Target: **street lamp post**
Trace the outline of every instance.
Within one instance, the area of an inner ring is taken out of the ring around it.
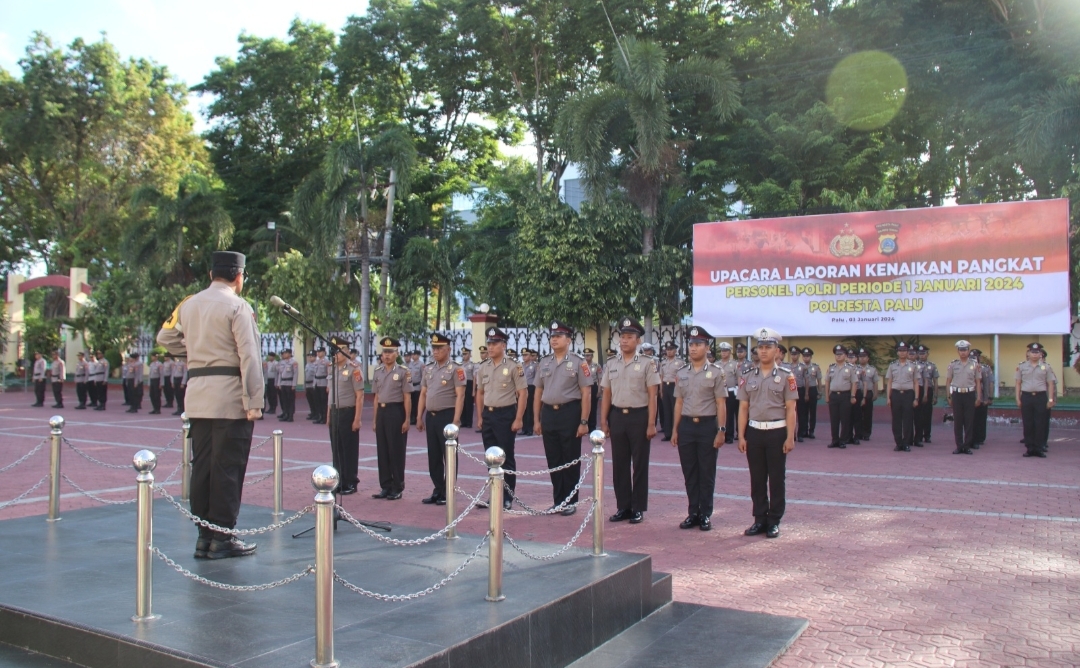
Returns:
[[[275,251],[274,249],[275,258],[278,254],[279,239],[280,233],[276,227],[276,221],[268,221],[267,224],[267,229],[275,231]]]

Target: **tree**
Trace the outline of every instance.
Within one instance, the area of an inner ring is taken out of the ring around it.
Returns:
[[[269,270],[266,277],[268,293],[277,295],[300,311],[308,322],[321,331],[337,331],[350,330],[353,325],[353,306],[355,302],[347,283],[347,279],[332,262],[320,257],[305,255],[294,249],[285,252]],[[265,331],[278,332],[292,332],[297,328],[294,322],[278,310],[262,304],[259,313],[265,325]]]

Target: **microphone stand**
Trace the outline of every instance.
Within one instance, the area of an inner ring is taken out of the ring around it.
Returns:
[[[342,461],[341,445],[338,441],[337,422],[339,418],[337,408],[337,367],[336,354],[342,350],[333,344],[330,340],[299,316],[282,307],[281,312],[325,344],[331,357],[330,391],[331,403],[328,414],[332,456],[336,465]],[[359,523],[370,528],[388,532],[392,530],[390,523],[385,521],[372,521],[356,519]],[[335,506],[333,520],[333,531],[337,531],[338,523],[341,518]],[[338,487],[334,489],[335,505],[340,505],[340,481]],[[312,531],[316,528],[313,526],[292,535],[294,539]],[[362,405],[358,405],[355,410],[362,411]]]

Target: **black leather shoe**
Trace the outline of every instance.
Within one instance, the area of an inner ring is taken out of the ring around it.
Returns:
[[[82,405],[74,407],[77,410],[84,410],[88,407]]]
[[[801,437],[796,437],[796,442],[803,442],[803,437],[799,436]]]
[[[812,439],[816,439],[815,435],[811,432],[812,433],[807,434],[806,438]]]
[[[1022,456],[1025,457],[1033,457],[1038,455],[1034,452],[1029,451],[1025,451]]]
[[[614,522],[618,522],[628,520],[632,516],[632,511],[628,509],[619,509],[616,513],[609,517],[609,521]]]
[[[702,519],[697,515],[689,515],[684,521],[679,524],[679,529],[689,529],[699,525]]]
[[[435,501],[435,505],[441,506],[445,506],[447,502],[446,497],[441,495],[437,497]]]
[[[203,559],[208,558],[208,552],[211,542],[211,538],[207,537],[200,537],[197,541],[194,553],[194,558]]]
[[[381,489],[379,493],[373,494],[370,496],[374,499],[384,499],[388,497],[390,493],[387,489]]]
[[[341,488],[339,493],[342,495],[351,495],[357,493],[357,485],[348,485]]]
[[[643,512],[639,511],[633,511],[629,519],[629,524],[640,524],[643,520]]]
[[[134,408],[130,408],[126,411],[124,412],[129,413],[137,413],[138,411],[138,410]]]
[[[177,416],[178,416],[182,415],[183,411],[178,411],[180,410],[173,412],[172,415]],[[104,409],[99,409],[102,410]]]
[[[916,447],[924,447],[923,443],[919,442],[912,444]]]
[[[712,527],[710,517],[702,517],[698,527],[702,531],[710,531]]]
[[[967,449],[963,450],[963,454],[969,455],[973,455],[974,454],[973,450],[969,448],[970,449]]]
[[[840,449],[846,449],[846,444],[842,443],[841,443],[836,446],[836,447]]]
[[[924,441],[925,444],[931,444],[931,440],[930,438],[926,438]]]
[[[430,496],[422,499],[420,503],[428,505],[435,504],[439,498],[437,491],[433,491]]]
[[[767,531],[767,527],[762,523],[756,522],[744,531],[744,535],[749,536],[753,536],[761,534]]]
[[[391,501],[396,500],[400,500],[402,497],[402,492],[394,492],[396,493],[391,493],[387,495],[386,499]]]
[[[957,448],[951,453],[955,455],[960,454],[964,454],[964,450],[959,448]]]
[[[218,559],[247,556],[253,554],[258,546],[254,543],[247,544],[241,541],[238,538],[232,537],[226,540],[214,538],[210,543],[206,556],[210,559]]]
[[[911,452],[911,447],[909,446],[904,446],[903,449],[904,452]]]
[[[779,525],[774,524],[774,525],[769,526],[766,532],[766,538],[778,538],[780,535],[780,529]]]
[[[732,438],[726,438],[724,442],[726,444],[731,444],[734,442]]]
[[[506,510],[510,510],[512,507],[513,499],[508,497],[503,499],[503,509]]]
[[[843,445],[839,443],[834,442],[829,444],[827,447],[830,448],[838,448],[843,447]]]
[[[486,509],[490,507],[490,504],[488,500],[481,500],[477,502],[476,507]]]
[[[149,414],[154,415],[159,414],[162,412],[159,410],[153,410],[148,413]]]
[[[898,445],[894,447],[894,451],[902,451],[905,449],[901,446]]]
[[[975,449],[980,449],[980,444],[973,444],[972,448]]]
[[[569,505],[561,511],[561,515],[566,516],[570,516],[576,513],[577,510],[576,505]]]
[[[661,442],[670,442],[671,440],[669,437],[665,437],[661,439]]]
[[[1047,458],[1047,453],[1044,451],[1039,451],[1035,453],[1035,456],[1039,458]]]
[[[851,444],[856,445],[860,445],[861,443],[859,439],[853,439],[851,442]]]

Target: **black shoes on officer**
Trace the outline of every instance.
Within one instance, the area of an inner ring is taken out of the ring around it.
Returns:
[[[374,499],[383,499],[387,498],[390,494],[389,490],[385,489],[381,489],[379,492],[370,496]]]
[[[357,485],[347,485],[340,488],[339,494],[344,495],[349,495],[357,493]]]
[[[970,455],[974,454],[972,450],[970,449],[965,449],[957,448],[951,453],[954,454],[965,454]]]
[[[1028,451],[1023,454],[1023,457],[1031,457],[1046,458],[1047,456],[1045,452],[1041,451]]]
[[[689,529],[699,525],[701,518],[697,515],[689,515],[684,521],[679,524],[679,529]]]
[[[827,446],[829,448],[833,448],[846,449],[846,445],[844,443],[838,442],[834,442]]]
[[[575,504],[569,504],[561,511],[561,515],[566,516],[570,516],[576,513],[577,509]]]
[[[780,528],[778,524],[773,525],[769,526],[766,532],[766,538],[778,538],[780,535]]]
[[[618,522],[622,521],[629,520],[634,513],[629,509],[619,509],[616,513],[609,517],[609,521],[614,522]]]
[[[212,538],[209,536],[200,535],[197,541],[195,550],[194,557],[203,559],[208,558],[207,553],[209,549]]]
[[[760,522],[756,522],[744,531],[744,535],[749,536],[761,535],[763,532],[767,538],[777,538],[780,534],[780,529],[778,524],[768,525]]]
[[[255,552],[257,545],[254,543],[247,544],[235,537],[227,536],[223,538],[216,537],[210,541],[209,547],[206,553],[206,558],[211,559],[218,559],[247,556]]]

